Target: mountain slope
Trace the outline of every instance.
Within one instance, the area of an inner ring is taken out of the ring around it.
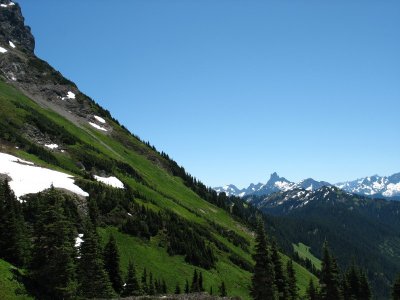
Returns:
[[[202,270],[207,289],[214,284],[214,291],[219,281],[225,280],[229,294],[249,299],[248,288],[251,274],[248,267],[252,265],[251,251],[254,241],[252,232],[241,222],[233,217],[230,211],[216,194],[195,180],[165,154],[144,143],[118,123],[109,113],[80,91],[74,83],[66,79],[49,65],[34,55],[34,42],[29,29],[25,27],[19,5],[10,5],[10,1],[0,0],[6,7],[0,6],[0,48],[5,50],[0,53],[0,152],[10,154],[26,161],[17,163],[27,164],[29,168],[40,168],[59,171],[74,178],[76,183],[83,192],[79,197],[82,210],[86,210],[86,192],[91,199],[99,189],[104,194],[118,194],[121,198],[126,197],[130,201],[128,207],[113,206],[102,215],[102,225],[99,231],[104,240],[112,231],[120,241],[122,265],[125,273],[128,259],[132,257],[139,266],[148,266],[156,278],[165,278],[169,287],[174,287],[178,280],[189,279],[195,269]],[[139,206],[150,216],[161,214],[172,219],[178,219],[179,226],[192,233],[215,254],[215,266],[208,267],[188,260],[188,253],[167,253],[170,232],[166,229],[156,231],[148,238],[122,233],[123,229]],[[309,278],[315,278],[301,266],[296,266],[300,290],[304,292]],[[116,189],[97,183],[95,178],[108,178],[113,176],[124,185],[125,189]],[[16,176],[0,166],[0,173],[16,181]],[[21,184],[38,184],[33,176],[22,179]],[[28,190],[18,195],[29,200]],[[77,192],[62,185],[57,187]],[[155,259],[150,264],[148,255]],[[128,240],[132,247],[127,247]]]
[[[259,197],[255,196],[249,196],[248,201],[254,204],[267,214],[271,216],[270,221],[280,239],[286,239],[289,247],[293,244],[302,243],[311,247],[313,253],[321,258],[321,245],[326,239],[338,258],[340,266],[347,267],[353,260],[367,270],[369,278],[374,289],[374,293],[378,299],[387,299],[391,283],[400,269],[400,203],[396,201],[390,201],[365,197],[347,193],[335,187],[324,187],[315,191],[308,191],[300,189],[277,193],[272,195]]]

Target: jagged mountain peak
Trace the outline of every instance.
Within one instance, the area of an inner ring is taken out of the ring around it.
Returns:
[[[34,53],[35,45],[35,40],[31,32],[30,27],[25,25],[23,16],[19,4],[8,0],[0,0],[0,46],[4,48],[4,46],[17,47],[22,50],[32,54]]]

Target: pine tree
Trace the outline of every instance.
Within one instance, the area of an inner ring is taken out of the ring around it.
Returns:
[[[255,263],[254,271],[252,279],[252,286],[251,293],[254,300],[274,300],[278,299],[275,283],[274,272],[274,267],[270,256],[264,229],[264,223],[260,220],[258,220],[257,229],[256,246],[255,253],[253,256]]]
[[[190,290],[193,293],[200,292],[199,283],[199,278],[197,270],[195,268],[192,280],[192,284]]]
[[[213,295],[213,288],[211,285],[209,292],[210,295]]]
[[[202,272],[199,273],[198,282],[199,290],[200,292],[204,292],[203,280],[203,276]]]
[[[219,287],[219,296],[221,297],[225,297],[227,296],[227,292],[225,283],[226,282],[222,281],[220,286]]]
[[[394,283],[393,285],[392,292],[392,299],[395,300],[400,300],[400,276],[398,276],[398,277]]]
[[[174,293],[177,294],[181,294],[181,289],[178,283],[177,282]]]
[[[88,221],[85,231],[82,244],[80,250],[81,257],[79,261],[79,293],[82,297],[89,298],[109,298],[113,296],[112,287],[107,272],[105,271],[99,239],[96,231],[92,224]]]
[[[22,211],[21,203],[17,200],[9,185],[8,181],[4,180],[0,185],[0,257],[13,264],[20,267],[25,266],[29,259],[30,253],[30,244],[29,237]]]
[[[147,283],[147,272],[146,268],[144,268],[143,273],[141,279],[141,283],[143,291],[145,294],[149,294],[149,289]]]
[[[366,274],[363,272],[361,272],[360,277],[360,293],[359,295],[360,299],[370,300],[372,298],[372,294],[371,290]]]
[[[97,201],[95,199],[91,198],[89,201],[88,206],[88,210],[90,219],[94,227],[97,227],[99,221],[98,221],[100,213],[97,205]]]
[[[162,293],[166,294],[167,292],[167,286],[165,281],[163,278],[162,283]]]
[[[287,279],[284,273],[280,256],[275,242],[272,243],[271,252],[271,256],[272,262],[274,266],[275,282],[280,300],[284,300],[288,299],[289,295],[288,294],[288,290]]]
[[[114,236],[110,234],[109,240],[104,249],[104,267],[107,272],[114,291],[120,294],[122,290],[123,282],[120,270],[120,258],[118,248]]]
[[[306,294],[308,300],[318,300],[318,293],[316,288],[312,279],[310,279],[309,284],[307,289]]]
[[[335,258],[331,256],[327,243],[325,241],[323,248],[323,255],[321,273],[320,277],[321,295],[322,300],[336,300],[341,298],[339,287],[339,272],[337,264]]]
[[[132,261],[130,261],[128,267],[128,272],[125,285],[123,288],[123,293],[121,294],[125,297],[133,296],[137,296],[140,295],[140,288],[136,275],[136,273],[134,265]]]
[[[187,279],[186,278],[185,287],[185,294],[189,294],[190,292],[189,283]]]
[[[150,272],[149,277],[148,293],[150,295],[155,295],[155,288],[153,280],[153,276],[152,272]]]
[[[298,297],[298,290],[297,286],[296,277],[295,271],[293,267],[293,261],[291,260],[290,259],[287,263],[287,268],[288,288],[288,298],[286,299],[292,300],[296,300]]]
[[[63,208],[63,196],[52,187],[48,192],[42,194],[43,200],[46,204],[40,214],[36,225],[34,234],[36,238],[34,242],[32,259],[28,268],[28,277],[33,282],[39,293],[41,293],[52,299],[66,299],[75,298],[77,289],[76,272],[76,267],[74,261],[76,254],[74,246],[74,239],[75,229],[65,216]]]

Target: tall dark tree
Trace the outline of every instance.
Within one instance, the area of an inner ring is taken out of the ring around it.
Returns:
[[[199,290],[200,292],[204,292],[205,290],[203,284],[203,276],[202,272],[199,272],[198,282]]]
[[[119,294],[122,292],[123,282],[120,269],[120,257],[116,241],[113,235],[110,235],[109,239],[104,249],[104,265],[109,277],[111,283],[114,290]]]
[[[220,286],[219,287],[219,296],[222,297],[226,297],[227,295],[227,291],[226,286],[224,281],[222,281]]]
[[[254,272],[252,278],[252,283],[251,294],[254,300],[274,300],[278,299],[278,296],[275,284],[274,268],[269,251],[268,247],[265,233],[264,224],[260,218],[257,224],[257,230],[255,254],[253,256],[255,263]]]
[[[306,291],[306,295],[308,300],[318,300],[318,292],[316,288],[312,279],[310,279],[309,284]]]
[[[339,272],[336,260],[330,253],[327,242],[325,242],[323,248],[323,255],[321,271],[320,280],[321,292],[321,296],[322,300],[334,300],[341,299],[340,287],[339,278]]]
[[[135,268],[133,263],[134,262],[130,261],[128,267],[128,272],[125,284],[122,294],[124,297],[133,296],[137,296],[141,294],[140,288],[136,274]]]
[[[30,279],[34,284],[42,298],[61,299],[66,299],[75,298],[77,289],[76,272],[76,267],[74,261],[76,254],[74,246],[74,242],[75,229],[65,215],[63,208],[63,196],[52,187],[48,192],[41,194],[43,200],[46,204],[40,213],[34,232],[35,238],[32,259],[28,269],[28,275]]]
[[[185,287],[185,291],[184,289],[185,294],[189,294],[190,293],[190,289],[188,280],[186,278]]]
[[[177,283],[175,289],[174,293],[177,294],[181,294],[181,289],[179,285],[179,283]]]
[[[400,300],[400,274],[397,279],[395,281],[393,285],[392,292],[392,299],[395,300]]]
[[[87,223],[80,251],[81,256],[79,262],[79,293],[83,298],[109,298],[113,296],[112,286],[107,273],[104,267],[104,262],[102,258],[102,250],[100,246],[99,238],[95,229],[92,224],[89,222]]]
[[[151,295],[155,295],[155,293],[156,293],[153,279],[153,275],[152,272],[150,272],[149,277],[148,290],[148,294]]]
[[[145,294],[149,294],[149,290],[147,282],[147,270],[148,269],[144,268],[143,273],[141,279],[141,283],[142,289]]]
[[[9,185],[8,180],[4,180],[0,185],[0,257],[17,266],[23,267],[28,262],[30,253],[30,244],[29,237],[22,211],[21,203],[16,198]]]
[[[193,275],[192,282],[190,290],[193,293],[200,292],[199,281],[199,276],[197,271],[195,268]]]
[[[161,292],[165,294],[167,293],[167,286],[165,281],[163,278],[161,286],[162,288],[161,287]]]
[[[360,299],[370,300],[372,298],[372,294],[369,282],[368,281],[366,274],[363,272],[361,272],[360,277],[360,291],[359,295]]]
[[[276,242],[272,242],[271,252],[271,256],[272,262],[274,266],[275,282],[276,288],[277,286],[278,295],[280,300],[287,300],[289,296],[288,291],[287,279],[284,272],[282,265],[282,263],[277,247]]]
[[[291,300],[295,300],[298,299],[298,290],[296,278],[296,274],[293,265],[293,261],[291,260],[290,259],[287,263],[286,272],[287,270],[288,290],[288,295],[287,299]]]

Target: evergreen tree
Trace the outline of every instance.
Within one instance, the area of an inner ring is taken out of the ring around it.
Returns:
[[[167,292],[167,286],[165,281],[163,278],[162,283],[162,293],[166,294]]]
[[[225,297],[227,296],[227,292],[226,288],[225,283],[226,282],[222,281],[220,286],[219,287],[219,296],[221,297]]]
[[[323,248],[323,255],[321,273],[320,277],[321,295],[322,300],[337,300],[341,298],[339,287],[339,272],[337,264],[335,258],[331,256],[327,243],[325,241]]]
[[[181,289],[178,283],[177,282],[174,293],[177,294],[181,294]]]
[[[105,271],[104,264],[102,257],[102,253],[100,245],[99,238],[95,229],[90,222],[87,223],[80,251],[81,257],[79,261],[79,293],[82,297],[89,298],[109,298],[113,296],[112,287],[107,272]]]
[[[298,290],[297,286],[296,277],[295,271],[293,267],[293,263],[290,259],[287,263],[287,267],[288,287],[288,298],[286,299],[292,300],[296,300],[298,297]]]
[[[370,300],[372,298],[372,294],[371,290],[366,274],[363,272],[361,272],[360,277],[360,293],[359,295],[360,299]]]
[[[199,282],[199,278],[197,270],[195,268],[192,280],[192,284],[190,290],[193,293],[200,292]]]
[[[275,242],[272,243],[271,252],[271,256],[272,262],[274,266],[275,282],[280,300],[285,300],[289,298],[287,280],[283,270],[281,259]]]
[[[275,283],[274,272],[274,267],[270,256],[264,229],[264,224],[259,218],[257,225],[257,230],[255,254],[253,256],[255,263],[254,272],[252,278],[252,284],[251,293],[254,300],[274,300],[278,299]]]
[[[132,261],[130,261],[128,267],[128,272],[126,281],[125,286],[124,286],[122,295],[125,297],[132,296],[136,296],[140,295],[140,288],[136,275],[136,273],[134,265]]]
[[[398,276],[398,277],[394,283],[393,285],[392,292],[392,299],[395,300],[400,300],[400,276]]]
[[[203,280],[203,276],[202,272],[199,273],[198,282],[199,290],[200,292],[204,292]]]
[[[120,258],[118,248],[114,236],[110,234],[109,240],[104,249],[104,266],[107,272],[114,291],[120,294],[122,290],[123,282],[120,270]]]
[[[155,288],[153,280],[153,276],[152,272],[150,272],[149,277],[148,293],[150,295],[155,295]]]
[[[14,265],[22,267],[28,262],[30,254],[30,244],[29,237],[22,211],[21,203],[16,198],[10,187],[7,179],[0,184],[0,257]]]
[[[189,283],[187,279],[186,278],[185,287],[185,294],[189,294],[190,292]]]
[[[34,242],[32,259],[28,269],[28,276],[34,284],[37,291],[43,298],[60,299],[69,299],[75,297],[77,288],[76,273],[76,267],[74,261],[76,254],[74,246],[74,239],[75,229],[65,216],[63,208],[63,196],[52,187],[48,192],[42,194],[43,199],[46,204],[40,213],[34,232],[36,238]]]
[[[210,295],[213,295],[213,288],[211,285],[209,292]]]
[[[309,284],[307,289],[306,294],[308,300],[318,300],[318,293],[316,288],[312,279],[310,279]]]
[[[90,199],[88,205],[88,210],[90,219],[94,227],[97,227],[98,225],[98,221],[100,213],[97,205],[97,201],[95,199],[91,198]]]
[[[147,283],[147,272],[146,268],[144,268],[143,273],[141,279],[141,283],[143,291],[145,294],[149,294],[149,289]]]

